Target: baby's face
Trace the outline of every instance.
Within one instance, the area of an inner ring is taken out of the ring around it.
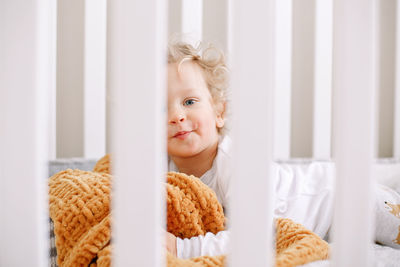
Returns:
[[[222,127],[224,123],[220,113],[215,110],[211,95],[205,82],[201,68],[196,64],[190,61],[181,64],[178,72],[178,64],[168,64],[168,138],[167,142],[168,148],[168,154],[172,157],[189,157],[194,156],[211,147],[218,141],[218,132],[217,127]]]

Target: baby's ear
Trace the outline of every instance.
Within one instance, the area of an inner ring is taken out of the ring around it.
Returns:
[[[222,128],[224,126],[225,122],[225,116],[226,102],[222,102],[215,104],[216,120],[216,125],[218,128]]]

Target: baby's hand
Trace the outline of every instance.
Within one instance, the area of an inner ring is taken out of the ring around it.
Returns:
[[[176,237],[172,234],[168,232],[164,231],[165,233],[165,237],[163,245],[172,255],[177,256],[176,239]]]

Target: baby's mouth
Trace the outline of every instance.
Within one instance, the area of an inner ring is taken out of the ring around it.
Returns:
[[[181,131],[179,132],[178,132],[172,137],[177,138],[178,138],[182,140],[183,140],[192,132],[190,131]]]

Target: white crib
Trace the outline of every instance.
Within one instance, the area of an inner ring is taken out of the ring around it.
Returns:
[[[174,31],[189,33],[190,41],[203,39],[215,42],[229,54],[232,73],[232,131],[235,155],[235,192],[232,205],[232,249],[229,266],[269,266],[273,263],[272,234],[272,194],[268,172],[268,162],[302,156],[317,160],[334,160],[337,167],[336,210],[333,235],[333,253],[331,263],[335,266],[373,266],[371,219],[372,203],[369,199],[373,177],[379,176],[382,182],[398,174],[400,151],[400,91],[399,74],[400,52],[392,62],[392,77],[384,78],[383,64],[391,56],[383,52],[385,14],[390,11],[396,19],[396,40],[393,52],[400,51],[400,3],[374,0],[321,0],[309,1],[275,0],[254,1],[170,0],[169,4],[160,0],[69,1],[35,0],[1,0],[0,5],[0,191],[0,266],[48,266],[48,224],[46,183],[48,159],[74,156],[96,159],[108,151],[115,153],[115,195],[114,266],[159,266],[163,264],[159,225],[164,219],[161,183],[166,167],[164,132],[165,62],[167,36]],[[62,47],[80,43],[78,57],[66,54],[55,56]],[[392,79],[393,87],[387,104],[382,100],[387,91],[383,79]],[[374,157],[392,156],[394,163],[373,165]],[[132,162],[137,162],[137,180],[128,177]],[[357,207],[357,214],[351,213],[347,204],[351,200]],[[70,99],[65,108],[55,102],[59,98]],[[387,110],[393,113],[388,127],[384,122]],[[72,23],[83,25],[78,33],[74,32]],[[253,179],[248,187],[249,180],[239,179],[245,173]],[[260,189],[259,194],[253,194],[254,183]],[[297,98],[305,94],[304,103]],[[143,214],[139,221],[135,213]],[[72,5],[79,6],[78,14]],[[140,191],[134,185],[140,183]]]

